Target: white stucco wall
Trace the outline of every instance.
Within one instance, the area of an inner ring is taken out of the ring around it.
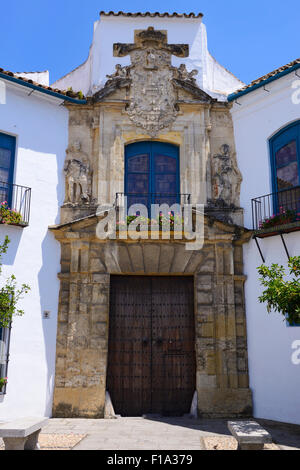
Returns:
[[[268,314],[265,305],[259,303],[258,298],[262,291],[258,278],[257,267],[263,263],[253,239],[249,244],[244,246],[244,270],[248,278],[245,286],[250,380],[254,401],[254,416],[256,417],[300,424],[300,364],[292,363],[292,355],[298,353],[292,347],[295,341],[300,341],[300,328],[287,326],[282,316],[277,313]],[[300,119],[300,105],[293,104],[292,96],[295,91],[291,86],[297,78],[293,72],[286,76],[267,85],[268,92],[261,88],[239,98],[238,104],[234,104],[232,112],[234,124],[238,164],[244,179],[241,190],[241,205],[245,210],[245,226],[252,228],[251,203],[252,198],[272,193],[269,147],[268,139],[279,130],[294,121]],[[277,263],[287,266],[287,257],[280,236],[258,239],[267,265]],[[290,256],[300,255],[300,231],[284,235]],[[299,353],[297,357],[300,358],[300,347],[298,346]]]
[[[0,104],[0,132],[11,134],[17,137],[17,144],[14,183],[32,188],[32,193],[30,223],[28,228],[22,229],[17,227],[0,225],[0,242],[7,234],[11,241],[8,252],[3,258],[4,265],[1,279],[11,274],[15,274],[19,284],[28,283],[31,287],[30,293],[26,295],[20,304],[25,311],[25,316],[14,318],[11,338],[7,393],[4,397],[0,395],[0,421],[28,415],[49,416],[51,411],[55,364],[56,333],[59,286],[57,274],[60,270],[60,249],[59,244],[48,230],[48,226],[59,222],[59,207],[63,203],[64,191],[63,166],[67,146],[68,122],[67,111],[63,106],[59,106],[60,100],[46,97],[40,94],[28,96],[28,90],[23,87],[6,86],[6,97],[5,104]],[[50,320],[45,320],[42,315],[44,310],[52,311]]]
[[[21,77],[22,77],[28,80],[32,80],[35,82],[45,86],[49,86],[49,71],[44,71],[42,72],[16,72],[16,76]]]
[[[291,123],[300,119],[300,105],[293,104],[292,97],[297,90],[291,86],[298,79],[293,72],[271,83],[266,85],[266,92],[262,87],[237,99],[238,103],[233,104],[232,112],[238,164],[244,179],[241,189],[241,205],[245,210],[245,226],[252,229],[251,199],[257,197],[268,194],[272,192],[270,159],[269,150],[269,139],[281,129]]]
[[[188,70],[196,69],[200,72],[196,78],[199,86],[207,92],[227,94],[241,87],[242,82],[225,69],[212,58],[207,49],[207,37],[206,28],[201,18],[167,18],[131,17],[103,17],[98,21],[94,23],[94,36],[87,61],[69,74],[55,82],[52,86],[61,89],[72,87],[75,92],[80,90],[86,95],[94,93],[106,83],[106,75],[111,74],[115,71],[115,65],[119,63],[123,66],[131,64],[129,56],[123,58],[113,57],[113,43],[134,43],[134,30],[145,29],[151,26],[161,30],[168,30],[168,43],[187,43],[190,47],[190,54],[188,58],[172,57],[172,64],[178,67],[181,63],[185,63]]]

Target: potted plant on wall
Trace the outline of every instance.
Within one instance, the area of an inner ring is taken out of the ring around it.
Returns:
[[[0,394],[6,385],[7,383],[7,378],[0,378]]]
[[[22,214],[14,209],[9,208],[7,201],[5,201],[0,204],[0,222],[1,224],[14,225],[22,225]]]

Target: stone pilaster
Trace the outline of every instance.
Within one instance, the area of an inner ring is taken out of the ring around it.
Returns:
[[[196,275],[197,297],[197,337],[196,341],[197,357],[197,377],[198,407],[200,416],[215,417],[240,416],[251,415],[252,409],[252,401],[251,392],[248,387],[247,351],[243,284],[245,279],[243,275],[234,275],[234,247],[232,241],[227,242],[217,242],[214,247],[215,254],[214,261],[204,263]]]
[[[109,285],[109,273],[90,273],[90,244],[75,239],[64,252],[69,251],[70,272],[60,274],[61,290],[59,310],[57,346],[56,375],[53,413],[54,417],[103,417],[104,410],[108,333]]]

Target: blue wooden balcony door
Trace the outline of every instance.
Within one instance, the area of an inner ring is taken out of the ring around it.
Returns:
[[[12,203],[12,187],[14,171],[14,165],[15,151],[16,141],[15,137],[0,133],[0,203],[7,201],[9,207]]]
[[[158,142],[139,142],[126,146],[125,154],[125,193],[127,197],[127,204],[128,210],[132,204],[143,204],[148,207],[148,213],[150,218],[151,204],[162,204],[166,203],[170,206],[176,203],[180,203],[180,180],[179,157],[179,149],[176,145]]]
[[[274,196],[273,201],[273,209],[274,213],[278,213],[282,209],[290,209],[300,211],[300,124],[300,120],[283,129],[272,138],[270,142],[271,152],[272,178]]]

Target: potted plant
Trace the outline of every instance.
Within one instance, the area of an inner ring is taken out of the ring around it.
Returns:
[[[7,380],[9,379],[5,378],[0,378],[0,394],[2,391],[4,387],[5,389],[6,383],[7,385]]]
[[[7,201],[5,201],[0,204],[0,222],[3,224],[14,225],[18,225],[22,224],[22,214],[14,209],[9,208]]]
[[[262,229],[266,229],[283,225],[289,224],[300,221],[300,212],[299,214],[296,210],[290,209],[285,209],[282,207],[280,207],[279,213],[275,214],[270,217],[265,219],[261,222],[260,223],[259,228]]]

